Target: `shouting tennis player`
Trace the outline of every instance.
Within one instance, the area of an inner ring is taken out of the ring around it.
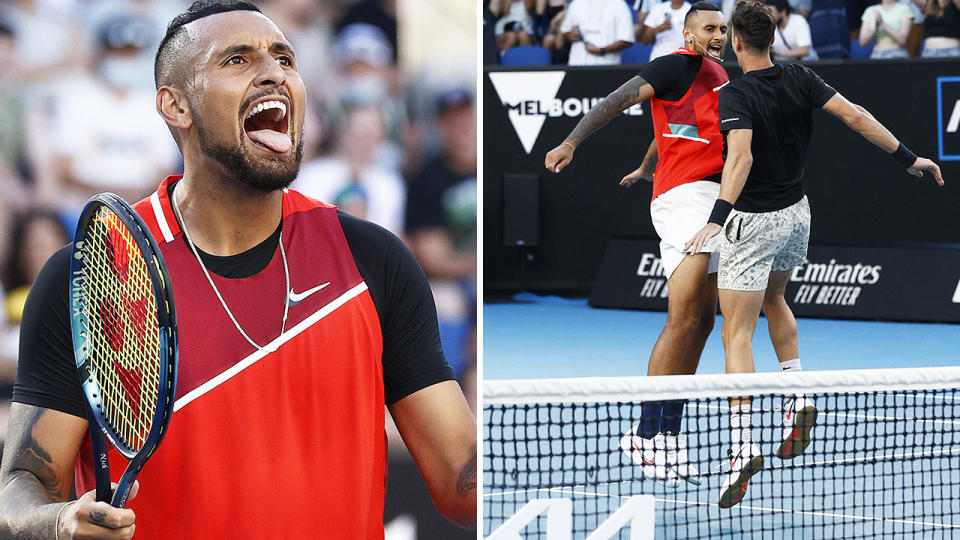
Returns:
[[[306,95],[292,48],[276,25],[249,2],[197,2],[172,21],[156,55],[157,109],[170,128],[184,159],[184,175],[166,178],[153,195],[135,206],[158,242],[170,271],[179,322],[180,358],[177,399],[168,434],[140,476],[139,494],[127,510],[94,501],[92,467],[83,398],[73,358],[68,309],[69,248],[49,260],[33,288],[23,318],[20,364],[0,482],[0,538],[131,538],[136,527],[137,538],[382,538],[387,448],[384,428],[386,403],[440,511],[455,523],[471,528],[476,516],[476,429],[474,420],[441,350],[433,299],[423,272],[401,242],[384,230],[285,188],[299,172]],[[123,471],[119,455],[111,449],[111,471]],[[79,499],[67,503],[74,480]]]
[[[650,98],[655,137],[639,168],[622,179],[621,184],[628,187],[642,177],[653,177],[653,191],[650,211],[653,224],[660,238],[661,257],[669,288],[667,321],[650,355],[647,375],[692,374],[696,372],[702,350],[713,327],[717,302],[716,276],[718,253],[688,254],[682,244],[704,223],[717,196],[722,168],[722,143],[717,122],[717,92],[729,79],[719,62],[726,43],[727,26],[719,8],[706,1],[694,3],[685,17],[683,32],[686,47],[654,60],[641,72],[592,108],[563,142],[547,154],[544,164],[549,171],[559,172],[572,161],[575,148],[592,133],[629,107]],[[621,447],[640,466],[644,476],[674,486],[680,477],[698,484],[696,467],[688,463],[685,437],[680,434],[684,400],[643,402],[640,422],[622,438]],[[712,243],[704,251],[715,251]]]
[[[915,156],[865,109],[850,102],[808,68],[799,64],[772,65],[769,52],[776,24],[765,4],[744,1],[738,4],[731,20],[733,31],[732,45],[744,75],[721,90],[719,100],[720,131],[725,135],[725,164],[718,198],[705,226],[684,245],[696,254],[723,229],[718,284],[723,323],[722,334],[728,373],[754,372],[751,343],[761,309],[765,313],[773,345],[783,371],[800,370],[796,322],[783,294],[792,269],[806,260],[811,214],[801,181],[807,148],[812,134],[814,108],[823,108],[886,152],[910,173],[919,177],[929,171],[939,185],[944,185],[939,168],[933,161]],[[723,508],[737,504],[744,496],[750,477],[762,468],[764,460],[751,435],[751,402],[748,397],[731,399],[732,454],[718,504]],[[807,449],[818,412],[812,401],[801,395],[785,398],[782,441],[775,452],[780,459],[792,459]]]

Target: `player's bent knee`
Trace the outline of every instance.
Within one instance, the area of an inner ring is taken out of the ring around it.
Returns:
[[[685,335],[689,335],[700,328],[700,321],[698,316],[695,312],[689,311],[684,311],[680,313],[669,313],[665,325],[665,330],[681,333]]]

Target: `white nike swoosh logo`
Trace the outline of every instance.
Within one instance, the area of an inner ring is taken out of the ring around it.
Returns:
[[[300,302],[308,297],[313,294],[331,284],[327,282],[320,285],[302,292],[300,293],[295,292],[292,288],[289,292],[289,299],[292,304],[295,304]]]

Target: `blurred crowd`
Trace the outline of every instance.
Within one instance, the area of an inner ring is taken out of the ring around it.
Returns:
[[[399,60],[396,0],[253,0],[293,44],[308,98],[303,165],[293,188],[383,226],[407,242],[431,281],[438,308],[444,351],[469,396],[474,396],[476,357],[477,146],[474,79],[456,80],[424,71],[445,71],[445,67],[402,66]],[[132,203],[150,194],[165,176],[183,171],[181,159],[168,129],[155,110],[154,55],[169,21],[190,4],[179,0],[0,0],[0,309],[0,444],[18,356],[18,325],[29,288],[48,256],[69,242],[83,203],[96,192],[113,191]]]
[[[624,63],[645,63],[683,46],[682,30],[684,17],[693,2],[685,0],[489,0],[484,9],[484,64],[525,65],[559,64],[576,65],[604,65]],[[774,60],[781,62],[831,58],[878,59],[921,57],[960,57],[960,0],[775,0],[765,0],[778,23],[773,49]],[[728,21],[738,0],[708,0],[720,8]],[[726,59],[735,61],[728,47]]]

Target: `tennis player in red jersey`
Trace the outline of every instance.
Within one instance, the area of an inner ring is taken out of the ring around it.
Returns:
[[[184,175],[166,178],[153,195],[134,206],[157,240],[169,268],[177,308],[180,350],[178,394],[168,434],[143,471],[128,510],[94,501],[92,465],[82,394],[73,358],[68,309],[69,248],[50,258],[28,299],[22,327],[20,367],[0,478],[0,538],[30,539],[136,538],[382,538],[386,469],[385,404],[389,409],[441,513],[462,526],[473,527],[476,517],[476,424],[441,350],[432,295],[422,271],[400,241],[382,229],[285,188],[299,171],[305,98],[294,52],[280,30],[251,3],[197,2],[171,23],[156,59],[157,109],[168,125],[184,157]],[[125,467],[121,456],[111,450],[111,469],[117,477]],[[73,484],[80,499],[67,502]]]
[[[648,375],[694,374],[705,343],[713,327],[717,302],[717,245],[711,244],[699,254],[688,253],[683,245],[709,215],[717,195],[723,166],[721,137],[718,126],[718,91],[729,79],[719,62],[727,37],[727,25],[719,9],[711,3],[702,1],[694,4],[686,14],[683,31],[685,47],[653,61],[641,72],[592,108],[563,142],[547,154],[544,164],[549,171],[559,172],[572,161],[575,148],[592,133],[629,107],[650,98],[655,138],[640,167],[622,179],[621,185],[630,186],[642,177],[653,177],[651,219],[660,238],[661,261],[668,281],[669,294],[667,322],[649,358]],[[645,476],[668,485],[675,485],[681,478],[697,484],[698,471],[688,462],[685,438],[680,430],[684,400],[643,402],[640,423],[623,436],[621,447],[640,467]]]

